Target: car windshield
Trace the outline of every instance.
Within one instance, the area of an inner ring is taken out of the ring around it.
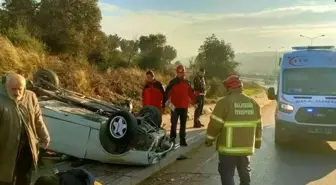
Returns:
[[[304,68],[300,69],[288,69],[284,70],[283,75],[283,93],[287,94],[304,95],[323,95],[328,96],[336,95],[336,85],[335,81],[336,77],[336,68]]]

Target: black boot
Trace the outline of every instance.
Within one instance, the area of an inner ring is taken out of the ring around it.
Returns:
[[[188,145],[185,139],[180,139],[180,146],[185,147],[189,146]]]
[[[202,125],[200,121],[196,121],[198,122],[195,122],[193,127],[195,128],[199,128],[204,127],[203,123]]]
[[[175,145],[176,142],[174,137],[171,137],[170,139],[170,143],[173,143]]]

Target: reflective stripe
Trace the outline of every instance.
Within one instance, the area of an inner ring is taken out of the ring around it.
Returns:
[[[212,119],[218,122],[223,123],[224,123],[224,120],[217,116],[213,114],[209,117]]]
[[[224,125],[224,127],[256,127],[259,122],[261,123],[260,120],[257,120],[253,121],[226,121]]]
[[[262,141],[262,138],[255,138],[255,141]]]
[[[218,152],[230,153],[235,154],[252,154],[254,152],[254,148],[252,147],[234,147],[230,148],[226,147],[219,147],[218,150]]]
[[[214,140],[216,138],[212,136],[210,136],[212,135],[207,135],[207,139]]]
[[[226,128],[226,147],[232,147],[232,142],[233,134],[233,130],[230,126],[229,128]]]

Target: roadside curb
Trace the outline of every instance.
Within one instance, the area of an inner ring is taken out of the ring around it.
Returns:
[[[205,131],[199,131],[201,132],[192,137],[187,139],[188,145],[189,143],[188,147],[181,147],[177,146],[175,150],[170,153],[165,157],[158,163],[135,172],[131,172],[126,174],[118,180],[118,183],[108,184],[105,185],[137,185],[139,184],[154,174],[165,168],[175,162],[177,158],[181,155],[183,155],[191,151],[196,148],[200,147],[204,142]],[[262,108],[272,103],[272,101],[268,101],[268,102],[262,105],[261,108]]]
[[[149,166],[140,171],[132,172],[126,174],[118,180],[120,182],[116,183],[114,181],[113,185],[137,185],[145,180],[149,177],[163,169],[176,161],[176,160],[179,156],[187,153],[194,149],[199,147],[203,142],[204,144],[203,138],[204,140],[205,131],[201,131],[201,132],[197,134],[197,135],[187,139],[188,145],[189,143],[188,147],[181,147],[177,146],[178,148],[174,151],[170,153],[165,157],[161,159],[159,163]],[[108,185],[112,185],[113,184],[106,184]]]

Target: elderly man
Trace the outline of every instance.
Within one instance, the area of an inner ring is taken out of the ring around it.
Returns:
[[[32,167],[37,167],[38,155],[39,146],[46,148],[48,147],[50,140],[49,134],[44,123],[38,101],[36,96],[33,92],[26,90],[26,81],[24,77],[15,73],[11,73],[2,78],[2,82],[0,84],[0,162],[0,185],[29,185],[31,177]]]

